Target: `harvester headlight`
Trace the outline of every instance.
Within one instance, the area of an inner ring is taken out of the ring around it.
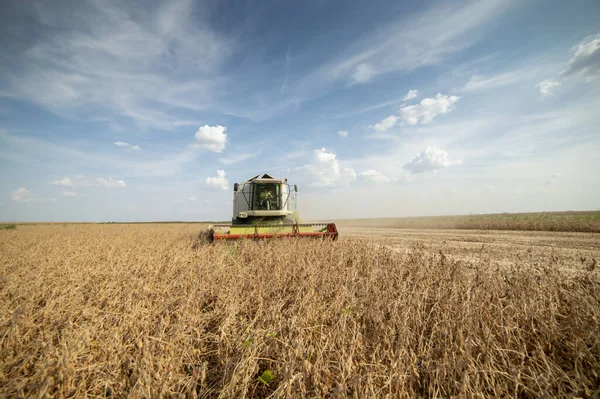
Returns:
[[[238,217],[241,218],[247,218],[248,216],[249,215],[245,212],[239,212]]]

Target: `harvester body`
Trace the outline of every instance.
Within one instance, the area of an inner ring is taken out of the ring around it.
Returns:
[[[228,240],[235,240],[244,238],[255,239],[293,237],[305,237],[337,239],[338,235],[337,229],[334,223],[300,224],[296,211],[298,190],[296,185],[290,186],[286,179],[278,179],[266,174],[261,177],[257,175],[239,184],[234,184],[232,224],[217,224],[209,226],[209,241]]]
[[[265,224],[270,222],[288,224],[294,224],[293,215],[296,211],[296,199],[297,189],[295,185],[293,192],[285,179],[276,179],[266,174],[260,178],[256,176],[240,184],[234,184],[234,191],[232,224],[255,224],[258,222]]]

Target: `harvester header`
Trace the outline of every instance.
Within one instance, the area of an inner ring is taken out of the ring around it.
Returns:
[[[234,183],[232,224],[217,224],[209,226],[208,232],[210,241],[227,240],[235,240],[244,238],[255,239],[293,237],[326,238],[335,240],[339,237],[335,223],[300,224],[296,213],[298,185],[289,186],[288,179],[278,179],[266,174],[262,176],[257,175],[241,183]]]

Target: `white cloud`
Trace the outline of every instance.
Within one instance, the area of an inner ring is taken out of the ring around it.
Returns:
[[[370,127],[378,131],[385,131],[389,129],[395,125],[398,119],[399,118],[393,115],[386,118],[380,122]]]
[[[400,109],[400,113],[403,123],[407,125],[415,125],[419,123],[429,123],[439,115],[448,113],[454,109],[454,104],[461,98],[458,96],[449,96],[439,93],[433,98],[426,98],[416,105],[401,107]]]
[[[392,181],[392,179],[386,176],[380,172],[372,169],[359,173],[359,176],[378,183],[387,183]]]
[[[123,188],[127,186],[123,180],[116,180],[111,177],[108,178],[108,179],[100,177],[95,179],[95,185],[96,187],[109,188]]]
[[[207,177],[205,181],[207,185],[215,189],[228,190],[229,186],[228,185],[228,180],[226,179],[226,175],[224,170],[217,170],[217,176],[213,177]]]
[[[418,95],[418,90],[409,90],[405,97],[404,96],[404,101],[407,101],[416,98]]]
[[[71,180],[67,177],[63,177],[62,179],[53,181],[52,184],[56,186],[62,186],[69,187],[73,187],[73,184]]]
[[[138,151],[140,150],[140,147],[137,145],[132,145],[126,142],[116,141],[118,142],[114,142],[115,145],[122,148],[127,148]]]
[[[357,83],[368,82],[378,75],[398,70],[413,70],[423,66],[439,64],[452,55],[472,46],[484,37],[481,33],[488,29],[488,22],[500,18],[502,14],[519,4],[517,1],[492,0],[484,2],[470,1],[458,4],[450,3],[441,3],[429,8],[425,12],[414,14],[405,14],[356,41],[347,51],[343,51],[340,57],[335,57],[321,72],[330,79],[349,79]]]
[[[334,153],[328,153],[325,148],[313,150],[313,162],[295,169],[298,170],[305,170],[310,173],[312,182],[311,185],[317,187],[323,187],[346,186],[356,179],[357,175],[353,168],[344,168],[342,169],[336,156]]]
[[[454,108],[456,102],[461,98],[458,96],[450,96],[439,93],[432,98],[424,98],[419,104],[400,107],[399,112],[400,116],[392,115],[386,118],[377,124],[368,126],[377,131],[383,132],[393,127],[401,119],[403,125],[415,125],[419,123],[429,123],[439,115],[451,112]]]
[[[574,53],[572,57],[569,61],[567,69],[560,72],[559,76],[565,77],[577,75],[583,77],[588,83],[600,78],[600,33],[595,35],[589,36],[584,39],[578,44],[572,47],[571,51]],[[553,89],[561,85],[560,81],[553,79],[546,79],[535,86],[539,88],[541,95],[547,96],[552,94]]]
[[[30,202],[33,200],[33,196],[31,192],[25,188],[23,187],[11,192],[11,198],[12,200],[17,202],[24,203]]]
[[[188,197],[187,201],[193,203],[197,203],[199,202],[195,196],[191,196],[189,197]]]
[[[227,140],[226,127],[221,125],[213,126],[205,125],[200,127],[195,134],[196,142],[189,145],[190,148],[197,149],[203,149],[218,153],[222,152],[225,148]]]
[[[508,73],[504,73],[493,76],[486,76],[474,75],[461,90],[465,91],[474,91],[485,90],[498,87],[505,86],[511,84],[515,82],[519,79],[519,74],[512,72]]]
[[[541,82],[536,85],[539,89],[541,94],[546,96],[550,95],[553,88],[561,85],[559,81],[548,79]]]
[[[356,66],[356,67],[352,76],[353,80],[358,83],[365,83],[371,80],[374,76],[375,72],[372,67],[366,64],[360,64]]]
[[[17,152],[40,155],[49,161],[58,164],[67,163],[66,167],[73,173],[74,169],[68,166],[80,162],[96,170],[108,167],[116,174],[125,174],[135,177],[161,177],[177,175],[185,171],[187,167],[197,160],[198,155],[195,151],[180,150],[176,152],[166,153],[159,159],[140,160],[136,159],[126,159],[122,157],[98,152],[91,149],[87,151],[82,151],[73,147],[60,146],[47,141],[36,139],[23,135],[16,136],[5,133],[0,130],[0,149],[8,148],[7,144]],[[39,165],[44,165],[40,161]]]
[[[459,160],[451,161],[448,156],[447,152],[441,149],[434,147],[428,147],[422,151],[410,162],[404,165],[404,168],[415,174],[431,171],[436,171],[439,169],[455,165],[461,165],[463,161]]]
[[[71,191],[64,191],[60,193],[62,194],[61,195],[69,197],[75,197],[77,194],[75,192]]]
[[[569,61],[567,69],[561,72],[560,75],[567,76],[577,74],[583,77],[588,81],[591,81],[600,78],[600,33],[587,37],[571,49],[574,54],[572,58]]]
[[[348,136],[348,131],[345,131],[341,130],[337,132],[338,135],[344,138],[347,138]]]
[[[77,187],[81,188],[86,187],[111,188],[122,188],[126,187],[126,183],[122,180],[116,180],[111,177],[107,178],[101,177],[95,178],[91,178],[81,175],[77,175],[73,177],[63,177],[63,179],[53,181],[52,184],[57,186],[72,187]]]
[[[354,116],[377,109],[389,106],[401,102],[401,100],[396,99],[388,101],[367,106],[356,109],[349,110],[344,112],[338,113],[332,116],[334,118],[344,118],[350,116]]]
[[[38,198],[33,195],[30,191],[23,187],[11,192],[11,200],[21,203],[31,203],[35,202],[38,203],[45,202],[56,203],[56,199],[52,197],[48,198]]]
[[[139,13],[134,4],[125,2],[74,2],[67,6],[55,6],[42,2],[24,12],[33,29],[40,33],[39,39],[26,46],[16,46],[5,55],[15,60],[11,66],[20,68],[9,76],[10,96],[27,100],[60,114],[79,117],[88,106],[95,106],[98,117],[110,123],[119,118],[126,117],[143,127],[169,129],[186,122],[163,109],[205,109],[214,103],[216,95],[211,95],[218,79],[199,79],[198,75],[213,72],[230,53],[230,41],[211,29],[204,19],[209,13],[197,12],[198,5],[189,0],[175,0]],[[176,74],[164,73],[165,69],[176,70]]]

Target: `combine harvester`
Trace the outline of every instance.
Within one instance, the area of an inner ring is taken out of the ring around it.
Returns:
[[[297,185],[293,185],[293,191],[286,179],[280,180],[265,173],[261,178],[257,175],[239,184],[235,182],[234,187],[232,224],[215,224],[208,227],[209,242],[223,240],[280,238],[287,237],[304,237],[338,239],[338,232],[335,223],[305,224],[299,224],[296,209]]]

